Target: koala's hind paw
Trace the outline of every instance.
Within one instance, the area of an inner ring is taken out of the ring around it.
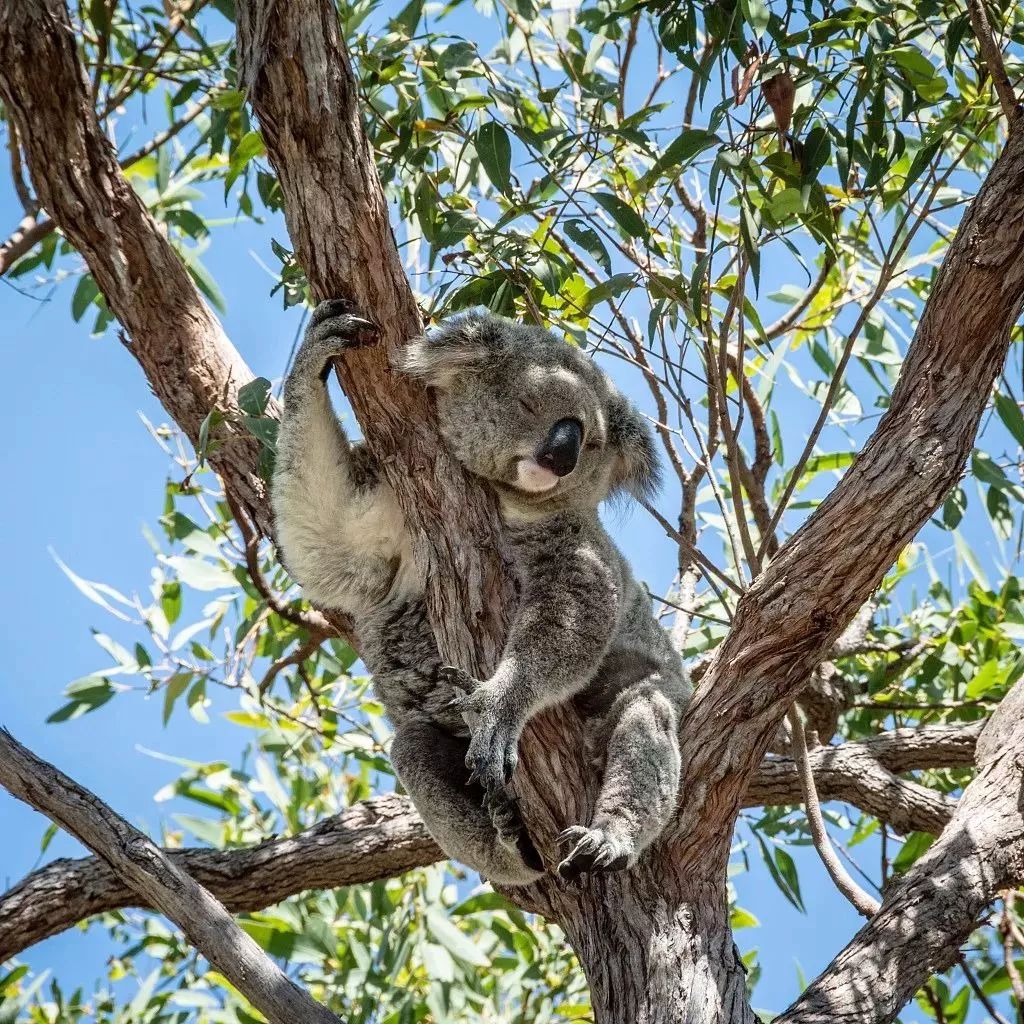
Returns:
[[[570,852],[558,866],[558,875],[567,880],[577,879],[581,873],[592,871],[615,871],[625,869],[629,864],[632,851],[631,845],[620,839],[613,838],[601,829],[575,825],[564,830],[558,837],[559,844],[574,843]]]

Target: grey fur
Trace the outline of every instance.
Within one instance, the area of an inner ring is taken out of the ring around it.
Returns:
[[[562,833],[572,846],[558,870],[564,875],[630,866],[664,827],[674,808],[679,779],[678,720],[691,691],[678,654],[652,616],[648,598],[598,519],[598,503],[621,490],[645,495],[657,483],[657,464],[649,426],[602,372],[574,348],[542,330],[487,316],[466,315],[404,349],[398,367],[435,389],[440,430],[457,459],[496,490],[512,547],[521,601],[495,675],[482,682],[441,663],[425,612],[422,580],[413,561],[411,539],[394,497],[365,447],[349,444],[331,409],[323,382],[333,357],[366,339],[368,325],[335,301],[317,307],[287,382],[273,491],[278,539],[286,565],[314,603],[353,614],[379,697],[396,729],[391,755],[398,775],[441,848],[497,883],[528,884],[543,868],[508,790],[524,725],[540,710],[574,698],[593,723],[594,748],[603,753],[603,780],[592,821]],[[537,462],[556,424],[569,422],[582,440],[574,470],[558,478]]]

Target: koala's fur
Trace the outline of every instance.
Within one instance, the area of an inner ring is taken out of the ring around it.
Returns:
[[[446,852],[499,884],[528,884],[544,870],[507,788],[516,764],[518,740],[527,721],[540,710],[573,698],[597,724],[593,747],[604,755],[604,776],[592,821],[565,830],[573,846],[558,870],[564,875],[629,866],[662,830],[674,809],[679,778],[678,719],[691,691],[678,655],[651,614],[649,599],[598,519],[598,503],[617,492],[647,493],[657,482],[657,462],[648,425],[605,375],[576,349],[543,330],[487,316],[461,316],[432,337],[409,344],[399,366],[434,389],[441,433],[457,459],[496,490],[514,559],[521,599],[500,664],[492,678],[480,682],[441,664],[424,605],[424,584],[412,557],[411,537],[395,498],[368,449],[345,438],[324,385],[333,358],[366,338],[367,325],[339,301],[318,306],[284,388],[284,407],[273,486],[277,536],[284,562],[314,604],[352,614],[378,694],[395,728],[392,764],[432,835]],[[583,429],[574,470],[557,477],[534,459],[555,425],[570,421]]]

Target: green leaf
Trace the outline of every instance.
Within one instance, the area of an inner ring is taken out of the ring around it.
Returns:
[[[457,959],[475,966],[484,967],[489,966],[489,960],[475,943],[439,911],[429,908],[426,913],[426,927],[437,941],[443,946]]]
[[[594,197],[595,201],[605,210],[628,237],[633,238],[641,238],[646,237],[648,233],[646,225],[636,211],[616,195],[606,192],[599,192]]]
[[[105,678],[87,677],[67,687],[66,692],[70,697],[73,693],[73,699],[46,718],[46,723],[55,723],[73,720],[100,707],[109,701],[117,692]]]
[[[279,421],[268,417],[243,416],[242,423],[246,429],[272,450],[276,450],[276,442],[279,429]]]
[[[607,250],[597,231],[591,226],[580,220],[570,219],[565,222],[564,227],[566,233],[573,242],[578,245],[593,258],[608,275],[612,273],[611,261]]]
[[[162,718],[162,723],[166,727],[173,712],[174,705],[187,688],[193,677],[192,673],[175,673],[167,682],[164,689],[164,698]]]
[[[75,322],[80,321],[83,315],[99,294],[98,288],[91,274],[83,274],[78,283],[72,298],[71,307],[72,316]]]
[[[835,452],[812,456],[808,459],[798,485],[798,490],[803,490],[810,482],[813,477],[822,472],[832,471],[848,467],[854,462],[857,453],[851,452]]]
[[[260,133],[256,131],[249,131],[242,137],[237,146],[231,154],[228,172],[225,177],[224,193],[226,197],[231,187],[248,165],[251,160],[264,154],[266,150]]]
[[[928,849],[932,844],[936,837],[928,833],[912,832],[907,839],[893,863],[893,869],[898,873],[902,873],[908,870]]]
[[[668,145],[644,179],[647,184],[668,169],[685,166],[703,151],[716,144],[721,144],[721,139],[715,133],[699,128],[692,128],[684,131]]]
[[[206,591],[238,587],[236,579],[228,569],[199,558],[181,555],[161,557],[161,561],[170,567],[184,584],[197,590]]]
[[[730,916],[730,925],[733,931],[743,928],[754,927],[758,927],[760,924],[759,920],[750,912],[740,907],[736,906],[732,908]]]
[[[600,302],[609,300],[629,290],[636,283],[632,274],[618,274],[590,289],[583,298],[582,303],[585,313],[589,311]]]
[[[55,823],[51,823],[44,832],[40,845],[40,855],[45,852],[56,835],[58,831],[58,827]],[[0,991],[3,991],[3,983],[0,981]]]
[[[503,193],[509,192],[511,181],[511,145],[507,132],[501,124],[495,121],[488,121],[481,126],[476,133],[474,142],[482,166],[493,185]]]
[[[1019,445],[1024,446],[1024,417],[1018,404],[1008,395],[1002,392],[997,392],[994,399],[995,407],[1001,421]]]
[[[242,411],[248,415],[256,417],[262,416],[268,404],[271,388],[271,382],[263,377],[257,377],[239,389],[238,394],[238,404]]]
[[[983,696],[1002,682],[1005,676],[1005,672],[997,659],[989,659],[980,667],[968,684],[965,691],[965,696],[972,700]]]

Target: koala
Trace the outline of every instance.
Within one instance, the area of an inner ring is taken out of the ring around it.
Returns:
[[[462,315],[428,338],[415,339],[397,356],[396,369],[419,380],[434,392],[440,432],[455,458],[496,493],[511,550],[520,599],[501,660],[491,679],[479,680],[442,663],[426,612],[423,578],[413,559],[410,530],[373,454],[362,444],[349,442],[332,408],[325,383],[334,359],[351,347],[373,342],[374,328],[338,299],[317,306],[287,379],[272,490],[277,539],[283,562],[314,604],[352,614],[377,694],[394,727],[391,763],[431,834],[446,852],[499,885],[526,885],[545,870],[509,790],[524,725],[541,710],[572,700],[584,711],[604,772],[591,822],[570,825],[559,838],[568,852],[557,868],[562,877],[629,867],[664,828],[675,807],[680,771],[678,723],[691,689],[679,655],[652,615],[649,598],[598,519],[599,503],[622,492],[644,497],[657,485],[659,469],[648,424],[603,372],[574,347],[542,329],[485,315]]]

